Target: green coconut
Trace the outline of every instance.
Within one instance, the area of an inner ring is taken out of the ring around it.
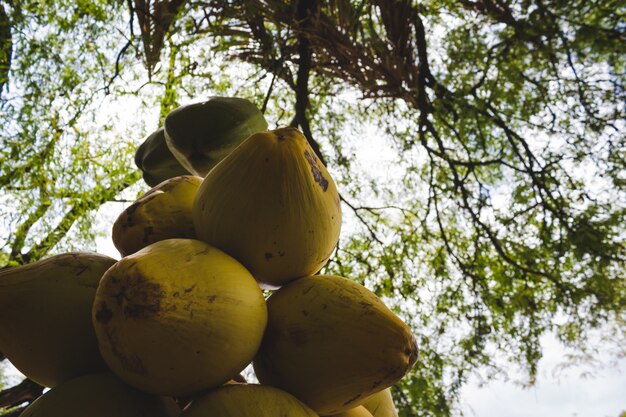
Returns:
[[[263,115],[254,103],[246,99],[234,97],[212,97],[205,101],[182,106],[170,112],[164,120],[165,138],[168,147],[180,164],[192,174],[204,177],[220,161],[249,136],[257,132],[266,130],[268,125]]]

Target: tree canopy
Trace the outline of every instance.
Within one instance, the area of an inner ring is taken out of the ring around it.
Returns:
[[[623,355],[626,296],[625,267],[626,161],[626,4],[616,0],[573,1],[553,0],[376,0],[372,1],[268,0],[97,0],[4,0],[0,8],[0,266],[15,266],[70,249],[95,249],[95,235],[107,232],[94,227],[109,202],[129,202],[147,188],[132,161],[135,148],[179,105],[215,95],[242,96],[258,104],[273,128],[288,125],[300,128],[338,182],[347,225],[326,271],[350,277],[373,289],[411,325],[417,337],[421,355],[415,368],[393,391],[402,416],[447,416],[457,413],[458,392],[472,373],[498,374],[519,365],[533,383],[541,354],[540,336],[552,331],[577,356],[592,354],[597,347],[587,342],[590,331],[601,330],[606,348]],[[368,146],[385,153],[386,159],[363,161]]]

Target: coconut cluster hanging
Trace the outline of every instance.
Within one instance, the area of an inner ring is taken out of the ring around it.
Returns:
[[[269,129],[266,120],[253,103],[241,98],[216,97],[172,110],[161,127],[139,145],[134,159],[150,189],[122,211],[112,226],[112,239],[122,258],[116,259],[95,253],[68,253],[0,272],[0,350],[21,372],[38,383],[51,388],[24,411],[22,417],[136,416],[179,417],[272,417],[283,415],[294,417],[398,417],[389,388],[410,372],[418,357],[416,340],[408,326],[368,289],[348,277],[320,274],[336,248],[342,225],[341,205],[336,184],[301,132],[294,128]],[[250,366],[258,382],[247,384],[240,374]]]

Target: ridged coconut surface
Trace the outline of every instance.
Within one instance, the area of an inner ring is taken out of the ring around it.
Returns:
[[[341,212],[340,201],[334,181],[319,160],[303,135],[297,129],[285,128],[252,135],[211,171],[204,180],[197,193],[193,209],[193,218],[198,238],[225,251],[243,263],[252,273],[258,281],[267,285],[277,287],[297,278],[312,275],[321,269],[327,262],[338,241],[341,225]]]
[[[41,385],[52,387],[69,379],[88,373],[106,369],[106,365],[101,357],[91,322],[91,309],[98,285],[105,271],[115,263],[115,259],[100,254],[76,252],[57,255],[29,264],[0,271],[0,350],[19,371]]]
[[[290,394],[274,387],[251,384],[234,384],[218,388],[193,401],[182,413],[180,417],[312,417],[319,417],[314,411]]]
[[[407,325],[390,310],[384,304],[376,295],[361,285],[346,278],[332,275],[316,275],[297,280],[275,291],[268,299],[268,326],[260,349],[253,362],[255,373],[261,383],[278,387],[291,393],[321,415],[331,415],[356,407],[366,400],[368,396],[395,383],[411,369],[417,358],[418,351],[415,339]]]
[[[154,243],[134,254],[123,258],[107,271],[98,289],[94,303],[93,321],[101,352],[111,370],[128,383],[147,392],[164,395],[189,396],[202,390],[218,386],[234,377],[248,365],[259,347],[267,320],[266,304],[257,282],[241,264],[223,252],[200,241],[189,239],[170,239]]]

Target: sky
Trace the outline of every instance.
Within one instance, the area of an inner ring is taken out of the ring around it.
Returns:
[[[463,391],[461,401],[463,409],[467,416],[484,417],[618,417],[622,412],[626,412],[626,358],[612,365],[609,357],[598,358],[600,362],[605,362],[604,366],[593,370],[595,375],[584,377],[590,370],[589,366],[575,366],[555,376],[555,372],[566,353],[553,337],[547,336],[542,340],[544,355],[539,364],[538,381],[535,387],[524,389],[512,382],[494,381],[483,387],[479,387],[476,379],[472,380]]]

